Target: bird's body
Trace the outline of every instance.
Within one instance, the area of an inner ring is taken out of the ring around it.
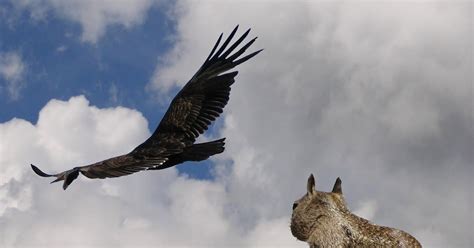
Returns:
[[[237,26],[216,52],[222,37],[222,33],[205,62],[191,79],[174,98],[163,118],[151,137],[137,147],[129,153],[84,166],[77,167],[57,174],[46,174],[35,166],[31,165],[34,172],[42,177],[56,177],[55,182],[64,180],[63,188],[66,189],[70,183],[78,177],[79,173],[89,178],[103,178],[118,177],[144,170],[158,170],[168,168],[186,161],[201,161],[224,151],[224,138],[210,142],[195,144],[196,138],[205,131],[208,127],[222,112],[229,99],[230,90],[238,71],[222,74],[258,54],[261,50],[252,53],[243,57],[239,58],[256,39],[252,39],[232,55],[229,54],[245,39],[251,29],[246,31],[243,35],[226,50],[227,46],[237,31]]]

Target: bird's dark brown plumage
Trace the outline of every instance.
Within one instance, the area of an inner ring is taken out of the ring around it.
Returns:
[[[194,144],[197,137],[208,129],[209,125],[222,113],[225,106],[229,100],[231,86],[235,81],[236,71],[224,73],[258,54],[262,49],[249,54],[241,58],[240,57],[257,38],[251,40],[231,55],[247,36],[250,31],[250,28],[226,50],[237,30],[237,26],[219,48],[222,37],[222,33],[219,37],[211,52],[203,64],[191,79],[174,98],[160,123],[152,135],[144,142],[129,153],[85,166],[77,167],[58,174],[46,174],[35,166],[31,165],[34,172],[43,177],[56,177],[55,182],[64,180],[63,188],[65,189],[80,173],[89,178],[101,178],[118,177],[144,170],[158,170],[168,168],[185,161],[199,161],[204,160],[213,155],[224,151],[224,139],[198,144]]]

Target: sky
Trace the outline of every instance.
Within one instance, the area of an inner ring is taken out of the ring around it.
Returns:
[[[7,247],[155,247],[308,247],[292,236],[289,227],[292,203],[306,192],[306,180],[311,172],[316,176],[316,190],[329,191],[338,176],[342,179],[344,196],[351,211],[378,224],[399,228],[412,234],[426,247],[473,247],[474,213],[474,178],[473,5],[471,1],[197,1],[122,0],[118,1],[0,0],[0,247]],[[147,138],[154,130],[172,98],[202,64],[220,33],[228,34],[239,23],[239,34],[252,27],[250,37],[259,36],[250,51],[265,48],[263,52],[238,67],[239,72],[224,113],[201,140],[226,137],[226,151],[205,162],[184,164],[165,170],[138,173],[125,177],[101,180],[91,180],[81,176],[66,191],[33,173],[28,164],[33,163],[48,172],[57,172],[128,152]]]

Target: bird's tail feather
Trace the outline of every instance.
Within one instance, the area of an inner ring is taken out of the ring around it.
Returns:
[[[221,139],[203,143],[195,144],[185,149],[182,155],[185,161],[201,161],[209,158],[210,156],[224,152],[225,138]]]
[[[173,156],[163,164],[160,166],[151,168],[148,170],[160,170],[168,168],[187,161],[201,161],[206,159],[213,155],[224,152],[225,138],[220,139],[212,141],[198,144],[193,144],[192,146],[185,148],[183,152],[179,154]]]

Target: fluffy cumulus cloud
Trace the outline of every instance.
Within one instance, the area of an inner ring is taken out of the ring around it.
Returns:
[[[13,0],[12,2],[17,8],[21,10],[25,9],[29,11],[31,17],[36,20],[43,20],[51,13],[61,18],[79,23],[82,28],[82,34],[81,39],[86,42],[95,43],[105,33],[107,26],[114,25],[120,25],[126,28],[142,23],[146,16],[147,12],[157,1],[153,0],[74,0],[70,1],[54,0],[23,0],[17,1]]]
[[[85,97],[77,96],[66,101],[52,100],[40,111],[37,124],[20,119],[13,119],[0,125],[0,234],[0,247],[70,246],[75,247],[135,247],[178,246],[182,247],[211,246],[221,247],[233,244],[240,246],[262,245],[277,241],[284,246],[294,241],[288,235],[281,235],[282,229],[287,230],[288,218],[264,220],[250,230],[240,229],[239,221],[233,223],[231,216],[240,210],[233,208],[224,183],[191,179],[185,175],[179,176],[174,168],[162,171],[139,173],[118,179],[90,180],[82,176],[64,192],[59,185],[49,185],[47,180],[32,173],[29,164],[34,163],[49,172],[57,172],[74,166],[91,163],[98,160],[128,152],[149,136],[147,122],[138,111],[120,107],[101,109],[91,105]]]
[[[321,190],[330,190],[337,176],[343,179],[343,187],[349,207],[379,224],[401,228],[413,234],[428,247],[472,247],[473,199],[472,190],[474,131],[473,127],[472,54],[472,5],[467,2],[342,2],[234,2],[230,1],[210,2],[178,1],[174,10],[177,22],[176,45],[157,68],[151,82],[152,87],[161,92],[185,83],[206,56],[220,31],[229,32],[237,24],[253,28],[252,34],[259,37],[253,49],[266,48],[256,58],[242,65],[229,104],[222,134],[228,138],[226,155],[234,164],[218,166],[218,180],[226,186],[231,219],[244,229],[252,229],[270,223],[274,232],[287,235],[287,222],[278,220],[289,219],[291,202],[304,193],[305,180],[311,172],[316,174],[316,186]]]
[[[26,72],[26,65],[21,56],[18,52],[0,52],[0,92],[5,91],[5,93],[10,99],[15,100],[20,96],[20,90],[24,87],[23,78]]]

